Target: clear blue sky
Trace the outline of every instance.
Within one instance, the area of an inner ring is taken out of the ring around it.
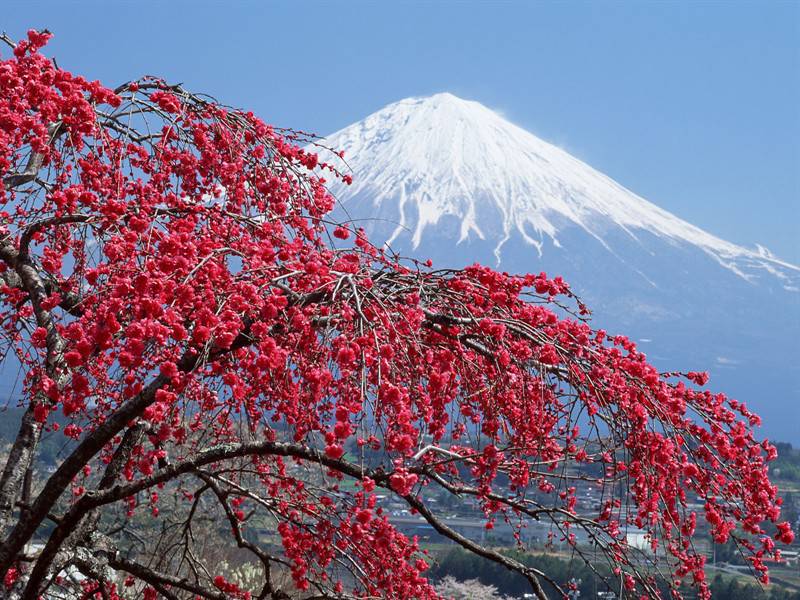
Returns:
[[[784,258],[800,264],[800,2],[504,2],[275,3],[271,2],[120,2],[5,2],[1,27],[16,37],[30,27],[47,27],[57,34],[49,49],[62,66],[112,85],[143,74],[156,74],[208,93],[230,104],[250,108],[270,122],[327,134],[399,98],[448,91],[498,109],[514,122],[559,145],[655,203],[720,236],[743,245],[764,244]]]

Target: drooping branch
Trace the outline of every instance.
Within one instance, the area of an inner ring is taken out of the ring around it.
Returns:
[[[168,466],[152,476],[128,485],[116,485],[110,488],[89,492],[82,496],[64,516],[51,535],[47,545],[40,555],[29,579],[23,600],[34,600],[38,594],[38,586],[59,546],[85,515],[102,506],[125,499],[140,492],[166,483],[186,474],[199,473],[200,478],[214,490],[224,509],[234,531],[238,532],[238,526],[235,519],[211,477],[202,473],[201,469],[205,466],[236,458],[252,456],[278,456],[293,457],[319,464],[360,481],[370,479],[383,488],[393,491],[390,481],[392,473],[381,470],[371,470],[341,459],[333,459],[318,450],[297,444],[274,442],[258,442],[256,443],[223,445],[203,451],[194,457]],[[467,550],[488,559],[524,576],[530,583],[535,594],[543,600],[547,598],[537,578],[545,579],[561,593],[559,585],[545,574],[475,542],[456,532],[430,511],[423,501],[412,494],[399,495],[412,508],[420,513],[439,533],[455,542]],[[270,558],[256,547],[242,539],[241,533],[236,533],[238,543],[256,553],[267,566]],[[263,589],[271,593],[275,590],[267,587],[268,579]],[[424,469],[420,468],[417,472],[424,473]]]

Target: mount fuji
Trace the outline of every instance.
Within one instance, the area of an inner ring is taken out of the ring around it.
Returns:
[[[592,309],[594,327],[631,335],[654,363],[665,370],[710,370],[712,387],[744,401],[764,417],[763,434],[800,443],[800,267],[779,259],[762,246],[750,249],[725,241],[654,205],[556,146],[542,140],[479,103],[445,93],[398,101],[324,139],[325,146],[343,151],[354,182],[349,187],[337,182],[330,188],[339,201],[341,217],[365,228],[373,241],[385,243],[402,255],[433,259],[436,266],[457,267],[478,261],[511,272],[545,272],[562,275]]]

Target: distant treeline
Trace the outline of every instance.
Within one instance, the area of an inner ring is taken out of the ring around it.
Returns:
[[[778,456],[774,461],[770,463],[770,474],[775,479],[796,482],[800,482],[800,449],[794,449],[790,443],[776,442],[775,445],[778,452]]]
[[[477,579],[482,583],[495,586],[500,594],[521,598],[523,594],[532,592],[525,579],[501,566],[459,548],[453,548],[444,551],[439,555],[429,574],[432,579],[438,580],[448,575],[462,581]],[[579,558],[569,561],[548,555],[535,555],[516,553],[508,553],[521,562],[548,574],[555,582],[562,586],[573,580],[577,583],[582,598],[596,598],[597,592],[608,590],[608,585]],[[800,592],[794,592],[773,586],[767,591],[757,585],[739,583],[733,578],[716,575],[711,583],[713,600],[800,600]],[[619,591],[619,585],[607,566],[597,566],[598,573],[607,578],[612,587]],[[688,587],[685,598],[696,597]],[[662,593],[665,598],[670,597],[665,584]]]

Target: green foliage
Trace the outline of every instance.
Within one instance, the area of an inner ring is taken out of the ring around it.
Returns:
[[[724,578],[718,574],[714,578],[711,584],[712,598],[715,600],[800,600],[800,593],[791,591],[773,586],[768,590],[752,584],[742,584],[734,578]]]
[[[770,475],[777,480],[800,482],[800,449],[794,449],[790,443],[776,442],[775,446],[778,452],[778,456],[770,465]]]

